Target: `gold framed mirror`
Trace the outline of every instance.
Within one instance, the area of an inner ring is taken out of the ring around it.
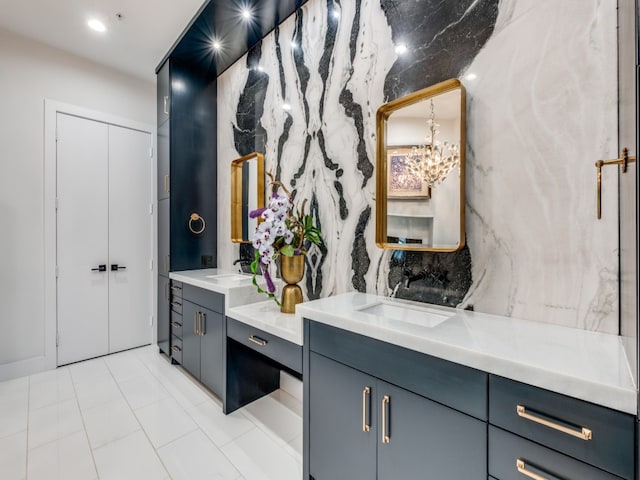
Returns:
[[[376,243],[380,248],[419,251],[448,252],[460,250],[465,244],[465,197],[466,97],[464,87],[458,79],[450,79],[385,104],[378,109],[376,120],[377,139],[376,170]]]
[[[264,156],[259,153],[255,152],[232,161],[231,166],[231,240],[235,243],[251,243],[251,237],[258,223],[258,219],[249,218],[249,212],[265,207],[265,189]]]

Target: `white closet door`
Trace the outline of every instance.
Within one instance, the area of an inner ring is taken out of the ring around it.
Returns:
[[[110,125],[109,130],[109,299],[110,324],[109,333],[110,353],[152,343],[152,328],[150,324],[152,299],[151,294],[152,277],[150,267],[152,255],[152,227],[150,211],[151,195],[151,159],[150,154],[151,134]],[[112,265],[118,265],[119,270],[111,271]]]
[[[108,205],[107,201],[108,155],[108,127],[103,123],[57,113],[57,196],[58,200],[57,221],[57,259],[58,273],[57,296],[57,324],[59,338],[58,366],[109,353],[108,339],[108,288],[109,272],[93,270],[108,264]]]

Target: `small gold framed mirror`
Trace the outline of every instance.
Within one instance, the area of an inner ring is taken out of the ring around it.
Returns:
[[[264,158],[262,154],[255,152],[232,161],[231,166],[231,240],[235,243],[250,243],[252,235],[258,223],[258,219],[249,218],[249,212],[264,207],[265,203],[265,187]]]
[[[420,251],[451,252],[463,248],[465,241],[465,199],[466,99],[464,86],[456,79],[450,79],[380,106],[377,113],[376,242],[380,248]]]

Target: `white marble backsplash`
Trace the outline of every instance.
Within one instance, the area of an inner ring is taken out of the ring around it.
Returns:
[[[595,160],[616,157],[617,120],[616,3],[580,0],[501,1],[494,33],[459,75],[467,90],[467,242],[472,258],[472,285],[460,306],[472,305],[477,311],[613,333],[618,333],[618,247],[617,184],[615,170],[603,171],[603,220],[595,220]],[[391,28],[379,1],[362,0],[356,40],[351,43],[352,23],[357,13],[355,0],[333,5],[341,11],[325,84],[320,73],[328,28],[336,20],[328,11],[327,1],[309,0],[302,9],[302,44],[291,45],[297,34],[296,16],[291,17],[262,41],[259,65],[247,66],[246,55],[218,78],[218,267],[230,269],[239,249],[230,242],[230,163],[241,154],[237,151],[233,131],[241,95],[253,68],[260,68],[269,78],[261,124],[267,133],[265,152],[266,170],[276,172],[279,146],[288,114],[293,121],[282,146],[281,179],[288,184],[300,170],[304,172],[295,184],[299,198],[315,198],[328,249],[321,267],[321,297],[354,290],[353,252],[362,214],[370,215],[363,232],[365,251],[354,252],[370,265],[363,276],[367,292],[388,295],[393,287],[387,283],[391,253],[375,246],[375,175],[369,179],[358,166],[358,142],[363,139],[369,161],[375,166],[375,112],[384,102],[384,81],[396,59]],[[362,137],[340,100],[345,85],[362,111]],[[294,55],[301,47],[309,76],[305,95]],[[304,165],[306,136],[312,136]],[[276,39],[281,49],[282,72],[276,49]],[[291,111],[282,110],[283,103],[291,104]],[[310,115],[305,119],[305,99]],[[352,63],[350,48],[356,46]],[[285,97],[280,80],[284,76]],[[324,151],[318,133],[324,137]]]

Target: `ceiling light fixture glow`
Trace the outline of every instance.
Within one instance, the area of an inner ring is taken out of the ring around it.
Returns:
[[[213,49],[217,51],[221,49],[222,47],[221,43],[219,41],[215,40],[212,43],[212,45]]]
[[[246,7],[244,8],[243,8],[241,12],[243,19],[248,20],[252,18],[252,13],[250,9]]]
[[[87,23],[90,28],[95,31],[100,32],[105,32],[106,30],[106,26],[100,21],[96,19],[90,19]]]

